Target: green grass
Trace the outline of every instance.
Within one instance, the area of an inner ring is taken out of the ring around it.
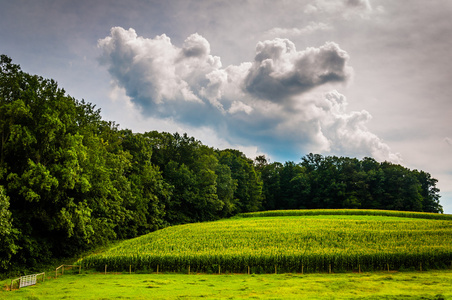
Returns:
[[[0,291],[0,299],[133,299],[238,299],[452,299],[452,271],[408,272],[351,273],[343,274],[315,274],[303,275],[299,274],[257,275],[204,275],[162,274],[118,274],[97,274],[65,275],[57,279],[51,279],[37,285],[14,291]]]
[[[328,272],[331,265],[332,272],[351,271],[361,269],[365,271],[394,270],[413,269],[411,270],[446,268],[452,265],[452,221],[420,218],[404,217],[412,213],[384,212],[388,215],[372,215],[363,215],[367,211],[343,210],[347,214],[331,215],[292,215],[286,211],[284,216],[237,218],[226,220],[170,227],[138,238],[125,241],[104,252],[86,257],[79,262],[85,268],[92,268],[102,272],[106,264],[109,271],[128,271],[130,266],[134,271],[155,272],[155,270],[188,273],[189,268],[193,272],[215,273],[219,272],[246,273],[249,266],[252,273],[275,273],[275,265],[278,272],[294,273],[301,272]],[[353,216],[349,213],[360,213]]]

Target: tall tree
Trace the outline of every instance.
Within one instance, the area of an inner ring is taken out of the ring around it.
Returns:
[[[218,219],[224,214],[229,215],[235,210],[236,205],[232,195],[237,185],[231,176],[230,171],[220,164],[213,149],[203,145],[198,141],[186,134],[182,135],[178,134],[160,133],[154,131],[143,134],[149,138],[152,147],[153,154],[151,159],[163,172],[163,177],[170,187],[171,196],[166,206],[165,219],[171,224],[194,222]]]
[[[17,238],[18,240],[19,231],[12,226],[11,212],[9,210],[9,199],[6,195],[2,186],[0,186],[0,271],[7,270],[10,266],[10,262],[13,255],[16,254],[19,248],[16,244]]]
[[[280,179],[280,175],[283,165],[278,162],[268,163],[264,155],[256,158],[255,163],[255,169],[259,172],[262,183],[262,210],[270,210],[281,209],[281,196]]]
[[[124,230],[131,231],[126,233],[122,233],[121,236],[135,236],[153,231],[166,226],[164,221],[165,211],[165,206],[169,202],[170,192],[169,187],[165,181],[159,168],[152,164],[152,144],[148,137],[143,134],[133,132],[129,130],[122,130],[120,134],[122,149],[131,155],[131,165],[126,174],[130,184],[131,192],[131,196],[126,199],[124,204],[131,213],[131,219],[128,220]]]
[[[420,193],[422,197],[422,205],[423,211],[428,212],[439,213],[443,213],[443,209],[439,202],[440,196],[439,194],[440,190],[436,187],[437,179],[431,177],[431,174],[423,171],[419,171],[415,170],[414,173],[416,175],[419,182],[421,186],[420,189]]]
[[[254,168],[253,161],[245,156],[243,153],[237,150],[228,149],[219,151],[219,162],[226,165],[230,168],[232,177],[237,183],[237,187],[234,198],[238,199],[237,206],[238,212],[248,212],[260,210],[262,206],[262,201],[263,197],[262,192],[262,181],[258,173]]]

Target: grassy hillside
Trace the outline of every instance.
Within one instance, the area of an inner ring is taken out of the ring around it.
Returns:
[[[104,270],[106,264],[109,271],[138,271],[155,272],[159,271],[223,273],[227,272],[254,273],[293,272],[301,273],[314,272],[335,272],[357,270],[367,271],[376,270],[421,269],[450,267],[452,263],[452,220],[432,220],[430,214],[424,214],[428,219],[419,218],[423,214],[415,213],[416,217],[406,218],[411,213],[404,213],[403,217],[397,217],[398,213],[391,212],[393,216],[375,215],[374,211],[370,211],[368,216],[362,211],[347,210],[347,214],[326,214],[296,215],[301,211],[285,212],[284,216],[258,217],[249,214],[247,218],[238,218],[213,222],[181,225],[168,228],[137,238],[125,241],[105,252],[87,257],[79,261],[85,268]]]

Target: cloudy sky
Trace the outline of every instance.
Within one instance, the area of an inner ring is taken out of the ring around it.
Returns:
[[[91,102],[101,109],[102,116],[136,132],[152,131],[185,132],[213,148],[238,148],[251,158],[264,153],[271,161],[299,161],[306,153],[359,157],[370,156],[380,161],[392,161],[413,169],[424,170],[439,180],[442,204],[446,213],[452,213],[452,22],[452,0],[301,0],[297,1],[273,0],[230,0],[108,1],[80,0],[76,1],[0,0],[0,53],[8,55],[27,72],[56,80],[71,96]]]

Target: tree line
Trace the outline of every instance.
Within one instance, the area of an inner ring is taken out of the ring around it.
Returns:
[[[328,157],[312,154],[303,157],[300,163],[269,163],[263,155],[252,160],[239,151],[232,149],[220,150],[209,147],[189,136],[155,131],[136,133],[119,127],[115,122],[103,120],[94,105],[71,97],[52,80],[25,73],[5,55],[1,55],[0,68],[0,272],[19,270],[26,267],[31,269],[54,258],[68,257],[116,239],[132,238],[171,225],[212,220],[229,217],[238,213],[274,209],[305,208],[371,208],[442,212],[436,181],[426,172],[408,169],[388,162],[379,163],[369,157],[363,159]]]
[[[356,158],[329,156],[325,156],[310,153],[302,158],[301,163],[287,162],[283,164],[278,162],[268,163],[264,156],[257,157],[255,166],[260,175],[263,182],[263,206],[265,210],[296,209],[328,209],[351,208],[397,210],[442,213],[442,207],[439,202],[439,190],[436,186],[437,180],[431,177],[429,173],[423,171],[411,170],[400,165],[387,162],[378,162],[372,158],[366,157],[360,160]]]

